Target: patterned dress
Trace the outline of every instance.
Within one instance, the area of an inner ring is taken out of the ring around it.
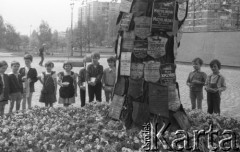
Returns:
[[[48,103],[50,104],[56,102],[56,97],[55,90],[54,79],[56,79],[56,74],[53,70],[51,73],[47,73],[43,72],[42,74],[43,86],[40,97],[39,102]]]
[[[69,82],[69,85],[68,86],[60,87],[59,92],[60,97],[59,98],[59,104],[70,104],[75,103],[75,95],[74,80],[76,80],[76,75],[75,77],[74,72],[71,72],[71,75],[64,75],[64,72],[60,72],[59,74],[59,78],[62,83],[67,82]]]

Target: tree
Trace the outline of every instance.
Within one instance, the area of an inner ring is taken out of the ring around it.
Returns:
[[[16,33],[15,28],[10,24],[6,24],[6,30],[5,39],[6,49],[14,51],[12,50],[19,50],[20,48],[19,49],[21,42],[20,34],[18,33]]]
[[[0,48],[4,47],[4,46],[5,41],[4,43],[5,32],[6,31],[3,18],[0,14]]]
[[[55,30],[52,35],[52,37],[51,42],[53,47],[58,48],[59,43],[58,38],[58,31]]]
[[[40,45],[42,45],[44,43],[48,45],[50,48],[51,44],[51,40],[52,36],[51,29],[46,21],[42,21],[39,27],[39,31],[38,38]]]
[[[21,41],[21,46],[24,48],[22,49],[26,49],[29,45],[29,37],[25,35],[21,35],[20,37]],[[29,47],[29,49],[30,49],[30,48]]]

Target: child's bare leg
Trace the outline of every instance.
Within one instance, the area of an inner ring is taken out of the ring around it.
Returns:
[[[27,99],[28,105],[28,109],[31,109],[32,97],[32,93],[30,93],[28,98]]]
[[[9,113],[12,113],[12,111],[14,107],[15,100],[11,100],[10,103],[9,109]]]

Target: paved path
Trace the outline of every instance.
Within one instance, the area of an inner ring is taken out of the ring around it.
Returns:
[[[221,109],[223,114],[228,114],[239,117],[240,119],[240,77],[240,70],[222,68],[221,72],[226,78],[227,89],[222,95]],[[182,101],[184,108],[190,108],[191,106],[189,98],[189,89],[186,85],[186,80],[190,71],[192,70],[192,66],[188,65],[178,64],[177,67],[177,81],[179,82],[180,88],[181,101]],[[45,61],[49,60],[53,60],[55,64],[55,66],[54,70],[58,72],[63,70],[62,67],[63,61],[68,59],[65,57],[66,58],[60,57],[57,58],[53,57],[47,57]],[[44,106],[43,104],[38,102],[39,97],[42,86],[39,81],[35,85],[35,87],[36,91],[33,96],[33,105]],[[9,63],[9,67],[7,71],[8,73],[11,69],[10,68],[10,62],[14,60],[16,60],[20,62],[22,67],[24,64],[24,62],[22,57],[0,57],[0,58],[5,60]],[[36,56],[33,60],[33,67],[37,68],[38,74],[39,74],[45,70],[45,68],[38,65],[40,58]],[[204,90],[203,110],[206,111],[207,106],[206,101],[206,94]],[[100,62],[104,67],[108,67],[107,66],[106,58],[101,58]],[[208,74],[211,72],[209,67],[208,66],[206,67],[202,67],[202,71],[206,72]],[[72,106],[80,106],[80,104],[79,93],[77,98],[76,99],[76,103]],[[80,69],[81,68],[74,68],[73,71],[78,73]],[[7,112],[9,107],[8,108],[8,104],[5,109],[6,111],[4,112]],[[57,102],[54,106],[60,106]],[[104,94],[103,92],[103,99],[105,99]],[[76,58],[73,59],[76,60]]]

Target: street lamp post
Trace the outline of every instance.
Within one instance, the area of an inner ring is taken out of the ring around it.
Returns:
[[[74,2],[72,2],[71,4],[70,2],[71,10],[71,46],[70,44],[71,50],[71,56],[73,56],[73,14]]]

